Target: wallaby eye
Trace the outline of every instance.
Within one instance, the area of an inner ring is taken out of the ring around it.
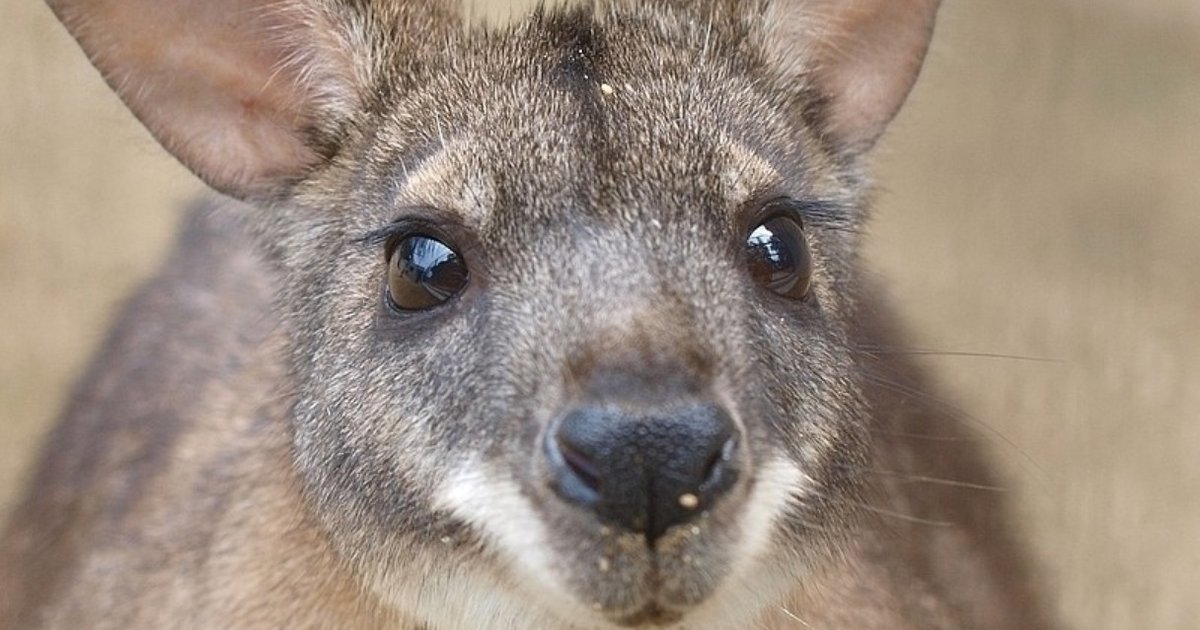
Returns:
[[[750,232],[746,242],[749,273],[757,283],[783,297],[800,300],[808,294],[812,276],[812,258],[799,220],[787,214],[776,214],[762,222]]]
[[[400,239],[390,251],[388,270],[388,297],[396,308],[406,311],[425,310],[443,303],[464,289],[468,280],[468,270],[459,253],[446,243],[433,237],[421,234],[410,234]]]

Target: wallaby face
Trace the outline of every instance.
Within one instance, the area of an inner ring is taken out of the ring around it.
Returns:
[[[708,603],[712,620],[731,607],[743,616],[802,577],[831,548],[855,495],[850,473],[864,457],[864,417],[845,329],[853,307],[855,230],[863,206],[852,157],[838,152],[847,140],[823,134],[820,92],[775,67],[753,38],[765,36],[758,7],[673,10],[630,6],[542,15],[505,37],[444,32],[430,59],[392,61],[370,109],[355,113],[347,143],[265,220],[262,236],[286,266],[281,302],[291,314],[298,392],[294,417],[300,465],[327,527],[345,555],[356,560],[379,594],[412,608],[412,559],[490,586],[466,597],[537,602],[569,618],[669,622]],[[437,297],[411,286],[413,275],[439,263]],[[446,599],[461,597],[462,582],[450,581]]]
[[[245,201],[258,243],[276,269],[276,306],[286,326],[290,380],[281,386],[289,400],[295,464],[311,509],[343,561],[383,602],[432,625],[493,615],[499,624],[596,626],[682,623],[696,627],[743,627],[843,555],[860,519],[871,415],[853,345],[859,287],[856,254],[867,198],[860,162],[915,81],[938,3],[888,0],[729,2],[617,1],[543,12],[504,33],[462,28],[454,12],[434,2],[323,0],[310,2],[50,1],[130,107],[174,154],[217,189]]]
[[[775,570],[758,559],[785,557],[787,568],[749,589],[758,593],[795,580],[807,550],[825,548],[808,527],[839,519],[838,509],[811,510],[820,495],[846,492],[843,472],[861,455],[861,418],[840,320],[847,312],[854,199],[837,182],[819,142],[769,106],[777,95],[753,89],[757,60],[736,56],[737,34],[713,31],[705,54],[701,26],[630,17],[606,26],[584,12],[544,18],[508,39],[472,42],[448,72],[415,79],[416,89],[383,109],[369,136],[301,196],[307,213],[272,222],[265,232],[272,242],[293,244],[284,296],[294,310],[299,388],[296,416],[301,465],[347,555],[365,557],[364,570],[427,554],[434,565],[482,545],[496,554],[485,561],[470,554],[470,572],[488,562],[487,583],[500,574],[514,598],[535,597],[574,617],[593,615],[624,621],[673,616],[706,602],[723,581],[747,581]],[[412,233],[452,250],[466,280],[450,279],[455,296],[427,309],[406,312],[389,303],[389,280]],[[820,269],[806,294],[778,295],[756,280],[747,239],[777,213],[783,229],[804,224],[803,238],[778,255]],[[407,590],[384,576],[375,585],[381,594]]]

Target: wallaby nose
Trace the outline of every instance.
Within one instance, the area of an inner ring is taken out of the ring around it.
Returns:
[[[672,526],[684,523],[711,506],[736,480],[737,433],[731,418],[722,408],[709,403],[652,415],[633,415],[614,408],[586,407],[571,410],[548,435],[545,447],[554,472],[557,492],[567,500],[590,507],[605,521],[628,530],[644,533],[651,544]]]

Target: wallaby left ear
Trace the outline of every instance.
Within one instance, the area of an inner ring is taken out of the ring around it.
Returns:
[[[825,116],[826,131],[853,151],[865,151],[873,145],[903,103],[916,80],[929,44],[940,0],[769,0],[763,19],[764,47],[786,74],[794,74],[798,80],[806,80],[828,100]]]
[[[168,151],[216,189],[239,198],[272,198],[322,164],[339,142],[342,124],[362,108],[362,95],[371,83],[375,53],[370,26],[401,32],[414,39],[430,37],[435,15],[446,23],[450,19],[438,0],[394,0],[386,3],[357,0],[48,0],[49,4],[120,97]]]

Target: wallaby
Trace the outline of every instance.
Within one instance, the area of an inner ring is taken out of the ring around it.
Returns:
[[[509,27],[464,26],[460,8],[429,0],[50,0],[49,4],[131,110],[169,151],[225,197],[194,209],[164,270],[131,301],[57,427],[0,547],[0,625],[10,628],[612,628],[616,627],[886,629],[1047,627],[989,471],[968,427],[939,405],[900,348],[881,298],[857,261],[870,194],[866,157],[916,80],[932,31],[938,0],[615,0],[541,9]]]

